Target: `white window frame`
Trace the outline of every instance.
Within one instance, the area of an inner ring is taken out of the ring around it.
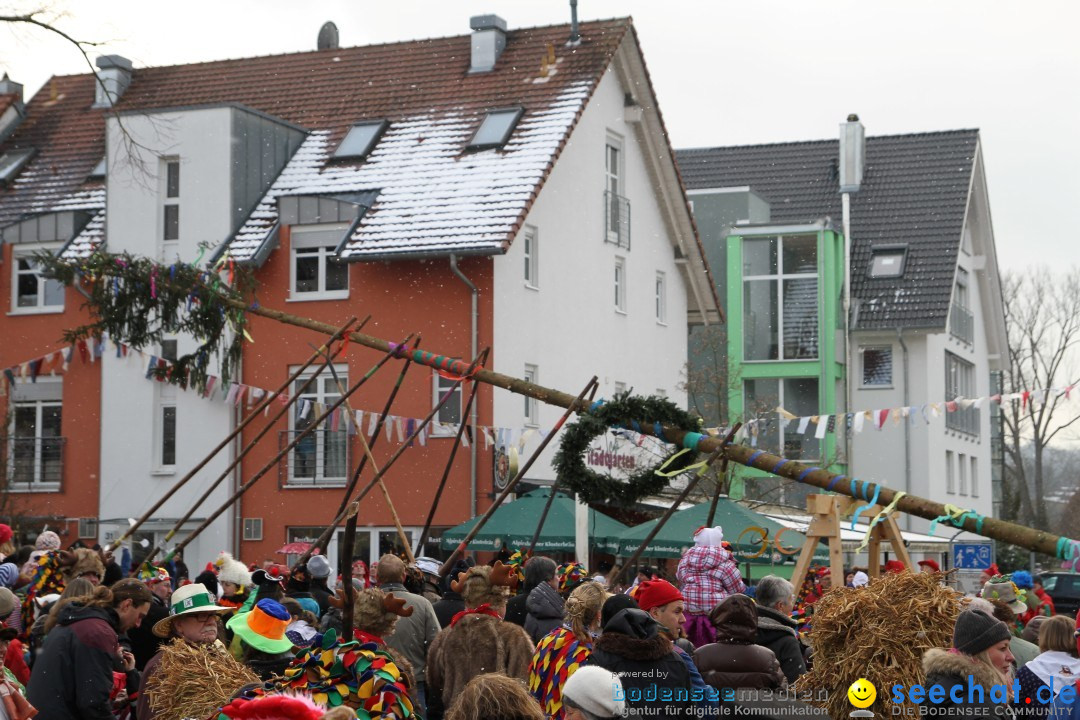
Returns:
[[[873,390],[881,390],[890,389],[894,388],[895,376],[894,372],[895,368],[893,362],[895,359],[892,346],[887,344],[873,345],[860,346],[858,350],[859,358],[859,377],[860,389]],[[866,378],[865,363],[865,353],[868,351],[887,351],[890,355],[890,375],[889,382],[884,384],[868,384],[865,382]]]
[[[443,420],[442,413],[456,401],[452,398],[438,410],[429,427],[431,437],[452,437],[457,435],[457,425]],[[438,372],[432,371],[432,407],[434,408],[454,380],[442,377]],[[458,384],[454,391],[457,397],[458,409],[458,415],[463,423],[467,423],[468,419],[464,415],[463,384]],[[448,384],[446,388],[442,387],[441,382]]]
[[[349,439],[343,423],[339,431],[345,439],[345,455],[342,468],[344,474],[328,478],[325,474],[327,459],[321,445],[322,433],[330,433],[328,421],[321,427],[317,426],[313,432],[315,445],[314,454],[315,474],[311,477],[299,477],[295,476],[296,456],[296,447],[292,448],[287,455],[287,486],[291,488],[315,487],[319,488],[344,486],[348,482],[349,470]],[[328,407],[341,396],[333,382],[334,374],[325,369],[299,398],[306,400],[312,400]],[[299,400],[288,414],[288,430],[287,441],[294,439],[299,430],[296,423],[301,404]],[[344,387],[348,387],[348,365],[335,363],[333,367],[337,377]],[[310,369],[295,379],[290,392],[294,393],[315,371]],[[310,408],[307,417],[313,420],[317,416],[315,407]],[[324,392],[324,382],[331,382],[331,391]],[[299,368],[290,368],[290,373]]]
[[[627,386],[625,382],[619,381],[614,381],[614,395],[618,395],[627,391]]]
[[[614,280],[615,299],[614,308],[617,313],[627,315],[627,267],[625,257],[620,256],[616,256],[614,267]]]
[[[539,240],[537,227],[532,225],[525,225],[522,233],[524,282],[526,287],[533,290],[539,290],[539,270],[538,259]]]
[[[37,274],[35,270],[20,271],[20,261],[32,258],[38,252],[57,250],[60,246],[54,242],[46,244],[20,245],[14,247],[12,254],[10,315],[56,314],[64,312],[66,293],[66,289],[62,289],[60,305],[45,305],[45,288],[49,280],[38,275],[37,305],[21,307],[18,305],[19,297],[18,292],[19,276],[25,274]]]
[[[821,339],[819,338],[816,357],[810,358],[785,357],[784,349],[784,333],[786,324],[784,294],[784,281],[789,280],[803,280],[814,279],[817,284],[815,289],[819,299],[821,294],[822,280],[820,270],[823,262],[820,244],[815,241],[815,256],[817,267],[814,273],[786,273],[783,262],[784,242],[788,238],[795,240],[809,236],[804,233],[799,234],[771,236],[777,239],[777,266],[775,274],[751,275],[742,275],[743,308],[744,318],[743,324],[745,333],[745,289],[748,282],[759,281],[775,281],[777,297],[777,359],[746,359],[746,343],[743,347],[743,363],[807,362],[820,361],[823,352]],[[743,253],[747,241],[769,239],[769,236],[748,236],[743,238]],[[821,308],[819,307],[816,319],[819,327],[821,323]]]
[[[15,440],[16,407],[35,406],[35,427],[37,428],[35,438],[41,438],[42,412],[46,407],[59,407],[61,411],[61,432],[63,428],[63,377],[44,377],[38,376],[37,384],[51,383],[60,386],[60,400],[48,400],[44,399],[17,401],[12,397],[9,409],[9,416],[7,432],[8,438]],[[7,488],[9,492],[57,492],[61,490],[62,481],[45,481],[40,479],[43,473],[42,449],[35,444],[34,453],[34,479],[29,482],[14,482],[14,472],[15,454],[9,447],[6,474],[8,481]],[[65,459],[61,454],[61,475],[63,475]],[[61,433],[58,438],[66,437]],[[64,452],[63,443],[60,452]]]
[[[263,541],[263,518],[259,517],[243,517],[242,541]]]
[[[301,292],[296,289],[297,283],[297,248],[295,243],[290,243],[290,284],[288,302],[301,301],[337,300],[348,299],[350,291],[350,275],[348,265],[344,263],[346,271],[346,285],[345,289],[331,290],[326,290],[327,265],[330,260],[335,258],[334,247],[324,246],[313,248],[302,248],[302,255],[316,255],[318,259],[318,289],[314,291],[307,291]],[[333,227],[325,225],[312,225],[310,226],[292,226],[290,238],[295,238],[307,231],[316,231],[323,232]],[[342,234],[347,229],[347,225],[341,225]]]
[[[945,475],[946,485],[945,490],[948,495],[956,495],[954,467],[954,452],[951,450],[945,450]]]
[[[535,398],[528,396],[524,396],[524,425],[528,427],[539,427],[539,403]],[[539,383],[538,366],[534,364],[526,364],[523,377],[524,380],[535,385]]]
[[[625,175],[625,142],[622,136],[610,131],[607,134],[604,150],[604,187],[605,191],[616,197],[627,198]],[[620,233],[608,231],[606,241],[613,244],[620,245]],[[611,206],[605,205],[604,212],[610,214]],[[612,151],[616,153],[612,164]]]
[[[179,253],[181,223],[179,218],[182,179],[180,159],[176,157],[162,158],[161,165],[161,216],[159,224],[160,232],[160,260],[165,263],[171,263],[177,260]],[[168,207],[176,207],[177,219],[177,237],[172,239],[166,238],[166,226],[165,219]],[[177,170],[177,186],[175,195],[169,193],[169,171],[171,166],[175,166]]]
[[[971,497],[975,498],[979,497],[978,468],[978,460],[977,456],[973,455],[970,458],[970,493]]]
[[[153,424],[154,439],[153,444],[153,475],[173,475],[176,471],[176,459],[178,455],[179,429],[179,416],[177,406],[177,390],[175,385],[167,382],[155,383],[155,408]],[[173,463],[169,464],[165,462],[164,454],[165,442],[165,416],[166,408],[172,408],[174,413],[173,432],[173,442],[174,454]],[[158,356],[171,362],[176,358],[166,358],[164,344],[158,347]],[[163,342],[173,342],[179,344],[176,337],[168,337]]]
[[[667,326],[667,290],[666,277],[665,273],[657,270],[655,284],[655,299],[656,321],[659,325]]]
[[[968,496],[968,484],[967,480],[968,470],[967,456],[960,452],[957,457],[958,463],[959,495],[964,496]]]

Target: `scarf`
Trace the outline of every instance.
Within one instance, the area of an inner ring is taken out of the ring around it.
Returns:
[[[368,633],[358,628],[354,628],[353,633],[354,639],[362,643],[374,643],[381,648],[386,646],[383,639],[376,635]]]
[[[1059,651],[1046,651],[1024,665],[1047,685],[1051,687],[1055,697],[1067,685],[1076,683],[1080,678],[1080,659]]]
[[[475,608],[463,610],[454,615],[449,626],[453,627],[464,617],[471,614],[479,614],[492,616],[501,621],[502,617],[499,613],[492,609],[490,603],[484,603]]]

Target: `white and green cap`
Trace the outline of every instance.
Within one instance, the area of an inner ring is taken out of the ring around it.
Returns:
[[[172,622],[174,618],[187,614],[212,612],[217,613],[226,613],[234,609],[217,605],[215,596],[206,589],[202,584],[194,583],[179,588],[172,593],[170,600],[170,616],[164,618],[156,623],[153,628],[153,633],[159,637],[169,637],[172,633]]]

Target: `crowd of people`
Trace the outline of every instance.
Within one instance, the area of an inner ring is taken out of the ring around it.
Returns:
[[[320,718],[385,717],[460,720],[589,720],[660,713],[666,717],[721,715],[725,690],[784,690],[812,667],[812,609],[831,587],[828,571],[817,569],[799,591],[787,580],[770,574],[748,588],[720,528],[701,528],[670,579],[645,566],[624,584],[620,568],[607,566],[592,575],[581,564],[519,553],[486,566],[462,559],[443,577],[439,560],[423,557],[410,564],[390,553],[352,579],[350,594],[336,584],[330,561],[318,553],[290,568],[275,565],[253,568],[224,552],[191,580],[182,561],[139,569],[129,578],[115,560],[94,547],[62,550],[55,533],[42,532],[34,546],[17,549],[0,541],[0,648],[6,669],[0,679],[0,718],[169,720],[174,717],[204,717],[216,720],[251,717]],[[1010,705],[1070,716],[1074,706],[1063,701],[1080,678],[1076,620],[1059,614],[1028,572],[1005,575],[989,569],[979,598],[970,599],[956,622],[951,648],[929,649],[923,660],[927,684],[967,687],[967,681],[1008,686]],[[207,714],[176,713],[177,688],[166,667],[177,648],[203,652],[241,670],[244,681]],[[871,582],[865,571],[854,567],[843,579],[855,591]],[[931,559],[920,570],[939,571]],[[909,571],[893,562],[888,572]],[[251,714],[262,702],[265,714]]]

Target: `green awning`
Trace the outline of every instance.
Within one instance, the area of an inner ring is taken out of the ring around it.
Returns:
[[[499,507],[477,535],[467,546],[468,550],[495,551],[507,547],[512,550],[525,549],[529,546],[550,492],[549,488],[542,488],[522,495],[516,500]],[[575,504],[573,498],[560,492],[554,499],[535,549],[539,552],[575,552]],[[589,545],[592,551],[614,553],[618,538],[628,527],[589,507],[588,511]],[[475,517],[447,531],[442,536],[442,549],[451,550],[461,542],[478,521],[479,517]]]
[[[731,543],[740,564],[747,561],[766,564],[796,558],[805,541],[805,536],[776,522],[725,497],[720,497],[712,524],[723,527],[725,541]],[[674,513],[643,552],[643,557],[666,558],[680,558],[684,550],[692,545],[694,532],[706,524],[710,503],[706,502]],[[618,555],[630,556],[659,522],[659,518],[631,527],[618,538]],[[765,533],[769,549],[753,559],[749,558],[761,550],[762,529]],[[790,554],[781,553],[774,546],[778,536],[782,548]],[[817,551],[827,555],[822,548]]]

